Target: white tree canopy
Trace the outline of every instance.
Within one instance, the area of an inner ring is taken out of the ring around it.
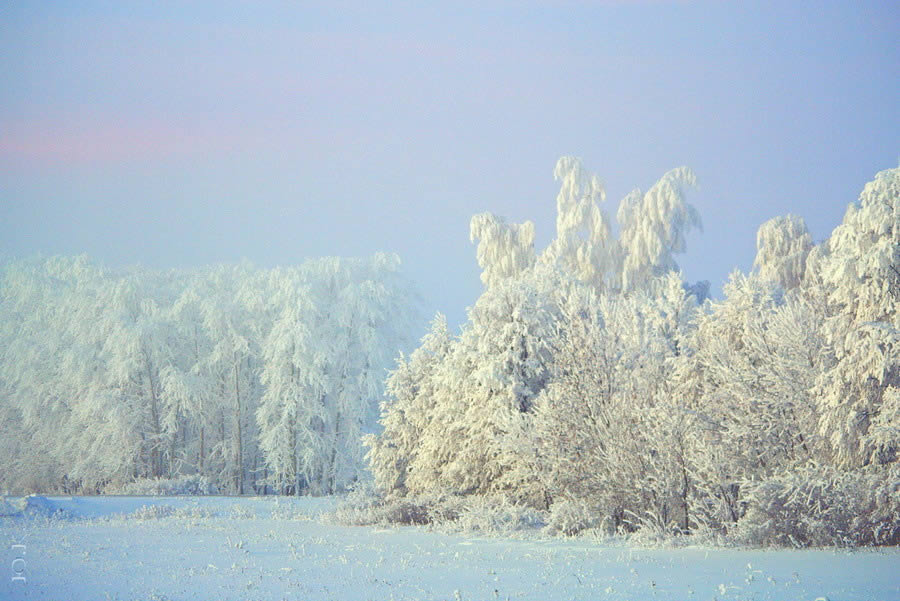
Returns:
[[[620,239],[623,254],[622,277],[622,289],[629,291],[642,287],[654,277],[669,271],[679,270],[673,256],[686,250],[686,234],[692,227],[701,228],[700,216],[696,209],[685,201],[684,188],[696,186],[696,178],[692,171],[684,166],[668,172],[642,196],[637,189],[621,201],[617,216],[622,229]]]
[[[486,287],[493,287],[503,280],[521,275],[526,270],[532,267],[535,261],[534,240],[535,232],[533,223],[529,221],[522,224],[507,224],[504,218],[488,213],[481,213],[472,217],[470,224],[470,242],[478,241],[477,250],[477,262],[482,269],[481,280]]]
[[[40,445],[41,452],[8,461],[12,469],[0,471],[0,487],[15,490],[82,492],[117,490],[136,479],[194,475],[210,479],[221,491],[240,493],[252,491],[329,492],[347,485],[362,469],[361,435],[373,426],[384,373],[409,333],[414,309],[412,289],[400,274],[398,257],[380,254],[367,259],[320,259],[296,268],[260,270],[247,263],[191,271],[105,270],[83,257],[17,261],[2,266],[0,281],[0,418],[17,444]]]
[[[554,168],[554,178],[560,182],[560,189],[557,198],[556,238],[542,254],[542,260],[552,264],[582,280],[602,289],[606,284],[606,278],[615,272],[618,253],[616,241],[612,236],[609,219],[599,205],[605,201],[605,192],[598,177],[586,171],[581,160],[574,157],[561,157]]]
[[[802,282],[808,255],[813,246],[812,240],[803,218],[791,214],[771,219],[761,225],[757,234],[757,254],[754,261],[754,267],[763,279],[775,282],[785,290],[796,288]]]

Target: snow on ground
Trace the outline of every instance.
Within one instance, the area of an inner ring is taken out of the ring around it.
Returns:
[[[414,527],[349,527],[333,525],[321,517],[334,506],[335,500],[262,497],[43,497],[13,500],[0,515],[0,541],[4,555],[0,570],[0,600],[36,599],[77,601],[126,600],[449,600],[661,600],[890,601],[900,599],[900,551],[894,549],[858,551],[803,550],[751,551],[713,548],[645,549],[619,545],[603,545],[580,539],[516,540],[441,534]]]

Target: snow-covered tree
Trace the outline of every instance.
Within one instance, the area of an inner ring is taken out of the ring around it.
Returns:
[[[557,266],[562,270],[600,289],[610,284],[607,280],[616,276],[619,257],[618,245],[612,236],[609,218],[599,205],[605,200],[605,192],[598,177],[586,171],[581,160],[574,157],[561,157],[554,168],[554,178],[560,182],[560,190],[557,197],[556,237],[542,255],[542,260]]]
[[[900,299],[900,167],[878,173],[873,181],[865,185],[857,204],[850,204],[842,222],[833,232],[828,241],[829,253],[822,266],[822,276],[831,289],[830,301],[840,308],[841,313],[858,322],[884,322],[900,328],[900,315],[897,310]]]
[[[315,353],[316,342],[311,329],[314,308],[296,270],[280,270],[275,276],[273,289],[282,308],[262,346],[263,367],[260,380],[265,388],[256,416],[260,433],[260,444],[269,472],[269,480],[279,492],[298,494],[308,487],[313,476],[316,451],[322,446],[319,437],[309,428],[314,419],[321,419],[322,407],[318,400],[324,395],[323,357]]]
[[[514,437],[520,426],[517,419],[531,412],[534,399],[545,383],[550,359],[548,346],[555,309],[541,279],[531,277],[524,280],[509,280],[487,290],[469,312],[470,321],[432,377],[434,391],[434,407],[420,438],[418,452],[410,459],[406,486],[413,494],[439,490],[460,494],[521,490],[521,486],[510,481],[522,478]]]
[[[675,273],[650,284],[657,294],[598,295],[591,290],[578,290],[563,303],[563,317],[555,343],[552,379],[537,402],[534,426],[539,473],[554,503],[576,500],[587,504],[610,529],[633,528],[648,521],[663,527],[688,527],[687,495],[691,484],[686,474],[686,432],[693,419],[670,390],[672,360],[683,353],[696,303]]]
[[[830,313],[827,323],[827,338],[835,356],[835,365],[820,376],[815,390],[820,415],[819,434],[830,442],[834,459],[840,466],[858,466],[896,462],[900,443],[892,418],[896,415],[897,392],[900,387],[900,264],[900,168],[880,172],[862,191],[858,204],[849,207],[842,222],[827,241],[828,251],[819,262],[821,280],[826,290]]]
[[[622,273],[622,288],[627,291],[639,288],[656,276],[678,269],[673,255],[686,251],[686,234],[692,228],[701,226],[700,216],[696,209],[685,201],[684,188],[696,185],[696,179],[692,171],[684,166],[669,171],[643,195],[637,189],[623,199],[618,209],[617,218],[621,226],[620,242],[623,254]]]
[[[49,274],[44,260],[15,261],[3,266],[3,276],[0,285],[0,412],[5,426],[3,430],[4,469],[0,471],[0,487],[9,490],[38,491],[49,482],[57,484],[61,475],[57,461],[60,456],[61,437],[48,426],[52,423],[65,427],[68,414],[64,387],[57,376],[60,366],[56,356],[65,345],[65,337],[56,327],[60,298],[67,288],[64,281]],[[36,446],[42,449],[41,453],[30,453]]]
[[[363,456],[361,437],[370,430],[377,414],[377,403],[382,393],[383,378],[397,350],[403,343],[411,314],[409,286],[398,274],[399,260],[396,256],[379,254],[365,261],[330,258],[307,262],[292,275],[295,293],[277,320],[264,345],[263,383],[266,388],[257,416],[262,446],[273,480],[283,491],[329,493],[347,485],[359,477]]]
[[[743,481],[765,478],[815,459],[815,409],[810,389],[827,360],[822,319],[809,311],[804,301],[798,298],[785,299],[781,287],[755,273],[748,276],[735,272],[725,287],[726,299],[713,304],[699,319],[696,333],[690,344],[696,351],[683,359],[678,372],[679,392],[687,398],[700,419],[691,458],[705,505],[718,508],[708,517],[715,523],[734,523],[743,515],[740,492]]]
[[[478,241],[477,250],[477,262],[482,269],[481,280],[486,287],[491,287],[506,279],[518,276],[533,265],[535,260],[534,243],[534,225],[530,221],[523,224],[507,224],[503,218],[489,213],[481,213],[472,217],[470,224],[470,238],[472,242]]]
[[[803,279],[807,258],[813,246],[812,240],[805,223],[801,217],[790,215],[772,218],[760,226],[757,235],[757,254],[753,264],[763,279],[775,282],[786,291],[798,287]]]
[[[173,309],[179,317],[192,319],[189,323],[178,322],[181,336],[173,347],[180,355],[190,357],[165,373],[164,385],[171,402],[179,400],[178,414],[172,418],[176,430],[186,428],[185,418],[190,417],[194,422],[199,444],[197,459],[201,473],[207,471],[228,490],[239,494],[255,484],[256,457],[255,412],[261,392],[258,376],[260,361],[260,338],[270,328],[265,315],[248,306],[244,298],[262,286],[250,264],[243,263],[235,266],[219,266],[198,274],[191,286],[174,304]]]
[[[451,351],[453,341],[444,315],[437,313],[431,324],[431,330],[421,339],[421,344],[408,358],[402,355],[398,359],[385,384],[385,391],[388,399],[381,404],[381,420],[384,430],[380,435],[371,434],[367,436],[366,443],[369,447],[369,461],[375,480],[376,487],[383,492],[405,494],[407,490],[406,479],[411,466],[420,451],[422,438],[437,410],[435,372],[443,363]]]

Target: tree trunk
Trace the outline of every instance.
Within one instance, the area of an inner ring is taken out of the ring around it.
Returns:
[[[151,364],[145,350],[145,367],[148,379],[150,402],[151,421],[152,437],[150,443],[150,450],[151,474],[155,477],[160,477],[162,470],[159,449],[160,427],[160,423],[157,392],[153,376]]]
[[[342,418],[342,414],[339,410],[336,415],[335,422],[331,453],[329,461],[325,494],[334,494],[336,476],[336,462],[339,442],[340,430]]]
[[[239,381],[239,373],[240,361],[233,362],[235,406],[235,420],[236,424],[235,441],[235,456],[234,460],[235,466],[235,487],[239,495],[243,493],[243,452],[242,429],[242,411]]]
[[[201,475],[205,475],[205,468],[204,464],[205,460],[205,426],[201,424],[200,429],[200,444],[199,453],[198,470]]]

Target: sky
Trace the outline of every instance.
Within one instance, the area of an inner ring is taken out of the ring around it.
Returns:
[[[0,258],[85,253],[108,266],[188,267],[247,259],[263,267],[298,263],[309,257],[396,252],[421,293],[425,315],[440,310],[458,325],[481,291],[474,247],[467,236],[470,217],[487,210],[515,222],[535,221],[539,251],[555,236],[556,159],[576,155],[604,181],[611,216],[622,197],[635,187],[645,190],[669,169],[687,164],[700,182],[686,197],[700,211],[705,230],[689,235],[687,253],[677,258],[687,281],[709,280],[716,295],[732,270],[752,268],[757,227],[771,217],[791,213],[804,217],[815,240],[825,239],[875,172],[897,166],[900,155],[900,9],[895,2],[697,2],[643,1],[363,2],[0,2],[0,219]]]

